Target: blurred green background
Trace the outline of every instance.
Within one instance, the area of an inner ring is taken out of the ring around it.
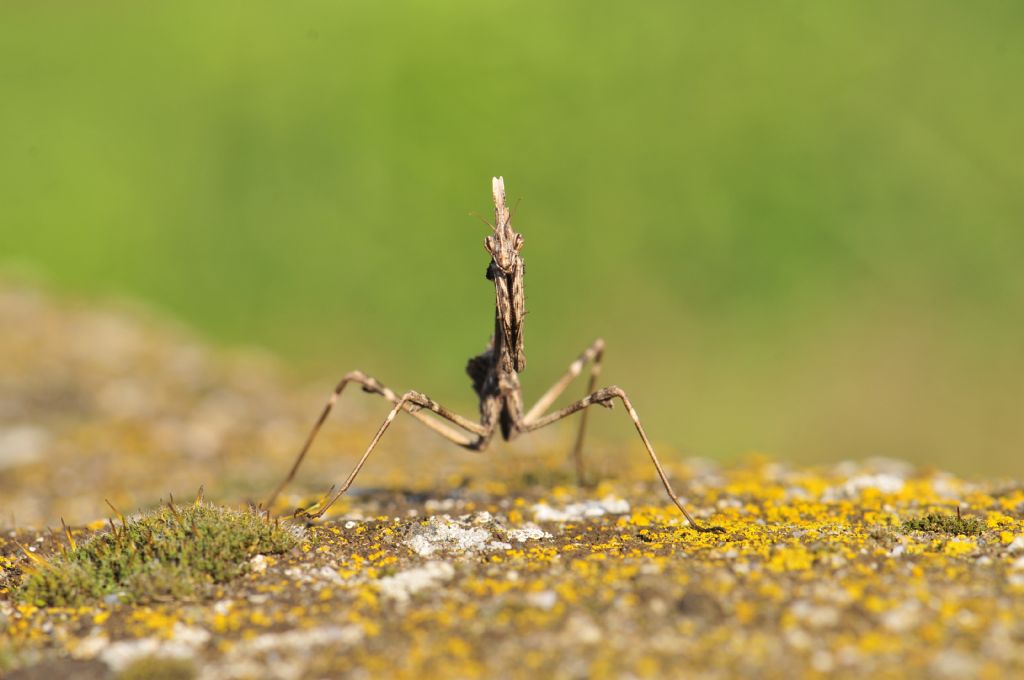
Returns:
[[[0,14],[0,269],[35,273],[73,296],[130,295],[169,311],[220,344],[268,346],[325,389],[344,371],[359,367],[398,389],[417,388],[470,415],[476,412],[463,362],[483,347],[491,328],[493,288],[485,279],[484,227],[467,212],[489,213],[489,178],[504,174],[511,198],[522,197],[515,225],[527,238],[527,397],[538,395],[595,336],[608,341],[604,378],[629,390],[655,441],[676,454],[728,458],[754,450],[801,461],[891,455],[971,474],[1024,474],[1024,190],[1023,4],[1011,2],[828,3],[498,2],[435,3],[239,2],[4,2]],[[595,419],[604,442],[632,442],[633,431],[622,414]]]

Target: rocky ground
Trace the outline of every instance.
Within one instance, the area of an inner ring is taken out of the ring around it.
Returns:
[[[0,527],[0,675],[12,678],[93,678],[564,677],[569,678],[877,676],[1012,677],[1024,671],[1024,485],[1006,481],[972,481],[885,460],[801,470],[758,458],[728,468],[696,461],[668,465],[690,507],[724,534],[695,533],[668,502],[639,450],[618,458],[616,477],[591,489],[576,488],[565,474],[564,440],[536,438],[504,455],[481,458],[445,448],[414,427],[400,427],[354,489],[321,522],[293,524],[300,544],[285,554],[251,554],[242,576],[190,597],[127,604],[115,594],[70,607],[48,607],[26,600],[18,585],[35,566],[21,548],[44,558],[68,547],[59,519],[68,520],[76,544],[109,529],[107,499],[123,510],[151,507],[171,495],[186,501],[205,483],[207,503],[242,504],[265,493],[287,462],[324,395],[290,386],[265,357],[221,357],[176,328],[134,310],[68,306],[34,290],[0,288]],[[272,510],[279,515],[316,498],[362,448],[382,404],[349,395],[298,483]],[[915,522],[936,513],[947,521]],[[613,450],[596,467],[609,469]]]

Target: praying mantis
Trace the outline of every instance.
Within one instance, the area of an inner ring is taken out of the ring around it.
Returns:
[[[480,421],[470,420],[444,407],[421,392],[411,391],[398,395],[374,378],[359,371],[348,372],[337,384],[302,446],[287,475],[267,499],[264,507],[269,508],[295,475],[337,400],[349,384],[359,384],[364,392],[379,395],[391,403],[392,408],[344,483],[308,508],[296,510],[296,516],[314,518],[322,516],[350,487],[398,413],[405,412],[450,441],[469,450],[481,452],[488,448],[498,431],[506,441],[551,425],[579,412],[581,416],[572,453],[578,479],[582,484],[584,477],[582,449],[589,407],[596,405],[611,408],[616,400],[621,402],[633,423],[668,495],[694,529],[701,532],[722,532],[722,528],[706,526],[696,521],[676,494],[626,392],[616,385],[595,390],[605,347],[603,340],[597,339],[572,363],[561,377],[528,409],[524,409],[519,377],[525,366],[523,325],[525,314],[523,236],[513,228],[502,176],[491,179],[496,218],[483,244],[491,259],[485,274],[495,287],[495,319],[493,337],[483,352],[469,359],[466,369],[479,400]],[[548,410],[588,364],[590,368],[587,396],[553,412]]]

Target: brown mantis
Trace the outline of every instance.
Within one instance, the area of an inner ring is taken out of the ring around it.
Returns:
[[[377,380],[358,371],[350,372],[338,383],[306,439],[286,477],[267,499],[265,507],[269,508],[283,489],[293,478],[335,403],[349,383],[359,384],[365,392],[380,395],[392,403],[393,407],[345,482],[335,491],[334,487],[319,501],[309,508],[296,510],[296,516],[319,517],[349,488],[386,431],[399,413],[404,411],[455,444],[474,451],[484,451],[498,430],[506,441],[545,427],[582,410],[581,418],[572,453],[579,482],[583,481],[582,445],[586,427],[587,408],[596,404],[610,409],[616,399],[621,401],[640,436],[667,494],[696,531],[721,532],[719,527],[704,527],[693,518],[675,493],[633,406],[625,392],[616,385],[595,390],[605,346],[601,339],[594,341],[569,367],[560,379],[545,392],[529,410],[524,411],[518,374],[525,368],[523,325],[525,313],[524,262],[520,254],[524,244],[523,236],[514,230],[506,201],[503,177],[491,179],[496,218],[484,245],[491,257],[486,276],[496,287],[495,333],[484,352],[470,359],[466,369],[480,402],[480,421],[476,422],[450,411],[420,392],[409,391],[399,396]],[[591,367],[587,396],[552,413],[547,411],[588,363]]]

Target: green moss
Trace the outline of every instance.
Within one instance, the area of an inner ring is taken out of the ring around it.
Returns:
[[[916,531],[922,531],[943,533],[951,535],[978,535],[983,531],[984,527],[981,522],[975,519],[937,513],[931,513],[925,516],[903,522],[902,527],[903,532]]]
[[[142,658],[132,663],[117,676],[117,680],[192,680],[196,675],[195,667],[192,661],[185,659],[158,657],[153,656]]]
[[[35,568],[17,591],[19,599],[40,606],[73,606],[114,593],[120,601],[141,602],[167,598],[198,599],[207,595],[214,584],[225,582],[243,573],[248,568],[248,558],[258,553],[282,553],[296,546],[298,538],[290,528],[267,522],[264,517],[249,510],[239,510],[201,503],[187,506],[167,506],[137,518],[112,521],[112,529],[57,555],[44,564]]]

